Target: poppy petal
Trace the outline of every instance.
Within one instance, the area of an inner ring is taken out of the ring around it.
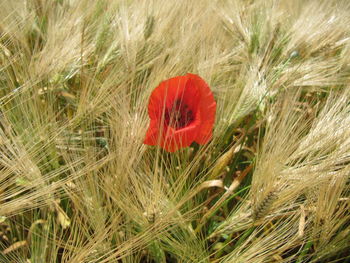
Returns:
[[[159,139],[159,128],[156,120],[151,120],[150,125],[147,131],[146,136],[144,140],[144,144],[151,145],[157,145],[157,143]]]
[[[160,119],[165,109],[171,107],[173,102],[180,95],[178,94],[183,94],[188,77],[186,76],[180,76],[178,77],[171,78],[160,83],[159,85],[151,94],[148,107],[148,112],[151,119]]]
[[[207,83],[197,75],[189,73],[184,76],[175,77],[161,82],[157,88],[153,91],[149,100],[148,111],[151,122],[144,141],[145,144],[160,146],[169,152],[173,152],[181,148],[190,146],[194,141],[200,144],[205,144],[212,138],[212,129],[215,121],[216,105],[213,95]]]
[[[200,103],[201,92],[198,86],[197,86],[189,79],[186,84],[182,97],[181,96],[182,103],[190,108],[194,111],[197,111],[198,107]]]
[[[215,120],[216,104],[213,104],[209,106],[204,110],[202,108],[202,112],[205,112],[205,118],[206,119],[202,120],[201,125],[199,129],[200,132],[198,134],[195,140],[198,143],[203,145],[204,144],[208,143],[212,136],[212,128],[214,124]]]
[[[195,86],[199,87],[201,95],[199,99],[200,103],[199,111],[202,117],[199,132],[195,140],[198,144],[205,144],[211,139],[212,135],[212,128],[214,124],[215,120],[216,108],[216,103],[213,95],[207,83],[202,79],[198,76],[190,73],[188,73],[189,77],[189,81],[187,82],[192,82]]]
[[[174,152],[179,149],[182,148],[190,146],[196,137],[198,133],[198,126],[200,126],[196,123],[194,123],[182,129],[178,130],[176,130],[170,127],[168,130],[163,142],[162,141],[162,146],[169,152]]]

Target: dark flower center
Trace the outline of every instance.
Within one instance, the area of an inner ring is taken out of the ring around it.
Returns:
[[[173,128],[178,129],[182,128],[190,124],[194,119],[194,115],[192,111],[189,107],[189,106],[184,103],[180,99],[176,99],[178,100],[175,100],[171,108],[170,109],[166,109],[165,114],[165,124]]]

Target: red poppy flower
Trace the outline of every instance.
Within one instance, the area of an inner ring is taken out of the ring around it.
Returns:
[[[205,144],[212,138],[212,130],[215,119],[216,105],[213,95],[208,85],[203,79],[196,75],[188,73],[184,76],[179,76],[163,81],[152,93],[149,100],[148,113],[151,120],[144,143],[148,145],[158,145],[170,152],[174,152],[180,148],[189,146],[194,141],[200,144]]]

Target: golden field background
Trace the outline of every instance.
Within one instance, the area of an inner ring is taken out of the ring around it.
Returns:
[[[69,262],[73,263],[142,262],[349,262],[350,236],[350,89],[350,5],[349,1],[283,0],[186,0],[172,1],[150,0],[0,0],[0,262],[31,263]],[[206,146],[195,145],[172,153],[142,144],[148,125],[147,105],[150,93],[162,81],[189,72],[200,75],[211,87],[217,104],[217,112],[213,138]]]

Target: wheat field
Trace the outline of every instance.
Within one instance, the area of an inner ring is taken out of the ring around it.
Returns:
[[[319,262],[350,262],[350,1],[343,0],[177,0],[0,0],[0,263],[69,263],[208,262],[216,263]],[[147,106],[151,92],[164,80],[187,73],[197,74],[207,82],[214,95],[217,107],[212,139],[204,145],[192,144],[173,153],[156,146],[143,144],[149,121]]]

